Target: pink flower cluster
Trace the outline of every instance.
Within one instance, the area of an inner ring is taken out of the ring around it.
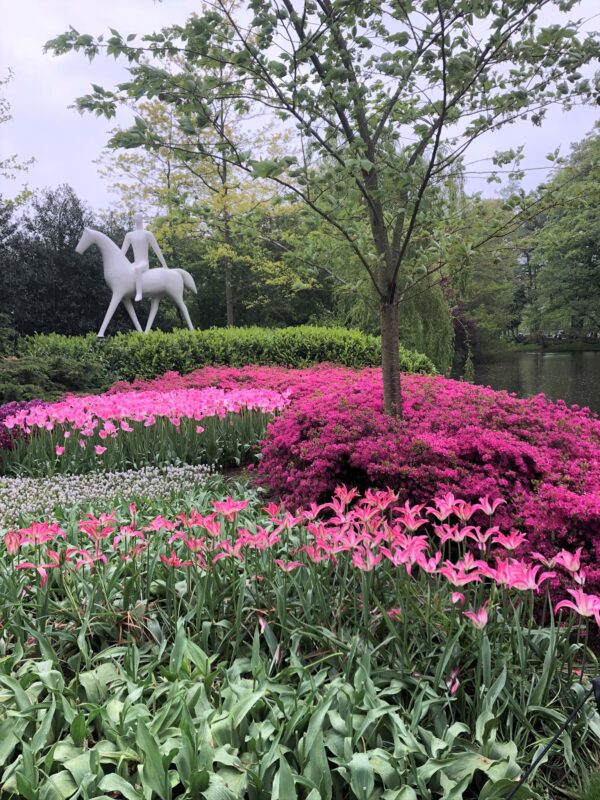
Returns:
[[[442,378],[416,375],[403,376],[404,416],[400,422],[383,415],[381,372],[371,368],[358,373],[347,370],[332,369],[326,381],[323,369],[308,375],[300,391],[292,384],[292,404],[270,424],[262,450],[260,474],[269,487],[289,504],[301,505],[327,496],[338,483],[368,487],[390,487],[415,503],[448,490],[471,501],[486,495],[507,497],[497,520],[506,528],[516,526],[528,535],[522,549],[551,553],[558,547],[584,548],[584,560],[591,565],[600,563],[600,420],[586,409],[569,408],[564,402],[553,403],[540,396],[526,400],[487,388]],[[600,587],[600,568],[589,569],[589,581]]]
[[[600,420],[586,409],[570,408],[563,402],[553,403],[540,396],[526,400],[487,388],[437,377],[403,375],[404,421],[396,422],[383,415],[381,377],[379,369],[357,371],[329,364],[303,370],[268,367],[207,367],[184,376],[172,372],[152,381],[116,384],[111,391],[120,392],[149,388],[165,391],[183,387],[202,388],[213,385],[228,389],[250,386],[290,392],[291,405],[269,426],[259,471],[266,483],[289,504],[304,504],[329,495],[337,483],[357,484],[360,488],[390,486],[417,503],[447,490],[473,501],[482,496],[501,494],[508,499],[497,518],[506,529],[515,526],[528,535],[520,550],[551,554],[558,547],[583,548],[583,558],[588,566],[588,583],[600,586],[600,538]]]
[[[116,558],[125,561],[139,559],[149,547],[160,548],[159,557],[165,568],[211,570],[224,558],[242,563],[252,551],[266,554],[283,573],[313,567],[334,569],[344,554],[354,568],[365,573],[387,566],[393,572],[397,568],[410,580],[420,573],[448,588],[449,608],[467,606],[466,587],[483,586],[486,600],[480,607],[463,610],[464,617],[479,629],[489,622],[490,601],[495,598],[494,591],[539,592],[549,581],[560,579],[554,568],[560,568],[562,582],[574,581],[578,588],[566,588],[573,600],[563,600],[554,606],[557,613],[564,607],[583,617],[593,617],[600,626],[600,597],[583,591],[584,576],[580,563],[580,553],[562,552],[555,554],[548,570],[545,558],[537,554],[530,560],[515,559],[511,553],[515,542],[490,523],[490,512],[503,502],[485,497],[470,505],[450,494],[434,500],[432,506],[399,504],[398,495],[390,490],[368,490],[361,499],[356,490],[338,486],[331,500],[290,514],[283,506],[272,503],[263,509],[263,525],[257,523],[253,531],[237,524],[238,515],[250,504],[248,500],[213,501],[213,512],[204,515],[196,511],[169,519],[159,516],[142,526],[137,523],[135,506],[130,506],[131,520],[126,524],[119,523],[116,514],[88,515],[77,526],[89,544],[68,545],[65,531],[48,521],[6,533],[3,540],[7,554],[15,558],[14,569],[35,571],[45,587],[50,571],[59,569],[94,570]],[[483,512],[489,525],[465,525],[461,520],[467,510],[470,517]],[[477,558],[463,546],[467,539],[475,543],[480,552]],[[396,606],[387,611],[391,619],[401,619],[402,609]]]
[[[113,438],[123,432],[131,432],[130,422],[141,422],[147,427],[153,426],[157,418],[166,418],[177,428],[183,418],[199,420],[212,416],[224,417],[227,413],[238,413],[243,409],[259,410],[268,414],[281,410],[288,404],[287,393],[267,389],[235,388],[228,391],[222,388],[179,388],[165,391],[160,389],[147,389],[83,396],[68,396],[60,401],[24,408],[7,417],[4,424],[10,429],[18,428],[29,434],[37,428],[50,431],[67,426],[77,429],[80,436],[90,436],[97,432],[101,439]],[[58,456],[63,449],[60,445],[57,449]]]

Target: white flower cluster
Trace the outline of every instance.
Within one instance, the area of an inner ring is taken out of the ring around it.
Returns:
[[[160,467],[146,467],[119,472],[94,472],[81,475],[56,475],[46,478],[0,477],[0,528],[13,527],[19,523],[19,518],[33,517],[39,520],[54,516],[56,508],[61,507],[66,511],[78,506],[101,501],[107,510],[118,498],[126,498],[128,502],[165,499],[201,488],[214,472],[213,467],[205,465],[171,465]]]

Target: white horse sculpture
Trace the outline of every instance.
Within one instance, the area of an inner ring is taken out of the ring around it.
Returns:
[[[120,302],[123,302],[136,330],[141,333],[142,329],[131,301],[136,292],[134,266],[108,236],[96,230],[85,228],[75,251],[81,255],[88,247],[95,244],[100,250],[103,259],[104,279],[113,294],[97,337],[102,338]],[[172,298],[183,317],[189,329],[193,331],[193,326],[183,298],[184,287],[197,294],[194,278],[185,270],[173,268],[152,268],[142,274],[142,285],[143,295],[151,300],[150,311],[144,334],[150,330],[155,318],[161,297],[167,295]]]

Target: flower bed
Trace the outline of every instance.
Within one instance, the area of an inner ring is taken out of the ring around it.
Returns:
[[[104,790],[132,795],[142,787],[163,797],[157,787],[182,786],[190,794],[232,780],[240,798],[276,796],[273,781],[310,789],[326,782],[348,798],[441,796],[452,788],[464,800],[505,797],[538,743],[554,731],[577,700],[580,676],[598,667],[584,643],[588,622],[600,620],[600,598],[581,589],[577,553],[555,552],[552,567],[512,556],[519,537],[493,524],[503,502],[484,498],[474,506],[448,495],[434,499],[430,506],[402,504],[392,491],[368,491],[363,498],[341,486],[330,501],[291,513],[279,504],[260,505],[256,495],[209,501],[204,507],[173,516],[142,516],[133,506],[126,517],[115,512],[90,515],[62,527],[49,519],[3,535],[0,581],[2,703],[18,708],[26,724],[5,730],[2,753],[25,752],[35,734],[40,757],[25,776],[35,785],[53,775],[75,797],[72,769],[84,761]],[[589,767],[598,756],[600,717],[589,704],[569,731],[565,760],[557,753],[541,775],[564,787],[566,774]],[[58,700],[61,704],[56,726],[63,739],[56,747],[41,717],[29,717],[29,707],[49,709]],[[209,755],[195,785],[180,752],[205,753]],[[569,587],[570,601],[549,605],[547,587],[557,577]],[[1,781],[8,792],[18,788],[20,756],[10,760]],[[534,596],[547,594],[542,624],[533,615]],[[153,714],[129,711],[143,694]],[[156,755],[152,773],[137,753]],[[119,761],[111,757],[118,731]],[[466,550],[469,541],[479,550],[476,558]],[[98,751],[94,768],[89,760],[89,749]],[[175,711],[182,696],[188,713]],[[195,730],[201,738],[185,743]]]
[[[438,492],[451,491],[473,502],[485,494],[503,494],[508,502],[501,512],[502,525],[519,527],[528,533],[528,547],[545,553],[556,547],[584,547],[583,557],[589,568],[589,581],[600,586],[600,570],[593,566],[600,561],[600,420],[587,410],[548,401],[542,396],[523,401],[509,394],[438,377],[411,375],[402,377],[405,405],[402,423],[383,415],[380,371],[376,369],[357,371],[328,364],[304,370],[269,367],[208,367],[183,376],[171,372],[151,381],[115,384],[105,396],[123,398],[129,393],[205,390],[214,385],[230,392],[251,389],[283,393],[290,403],[270,425],[263,443],[259,474],[272,491],[293,507],[327,496],[339,482],[364,488],[389,486],[417,503]]]
[[[547,553],[556,547],[584,547],[584,560],[594,566],[600,558],[600,420],[586,409],[570,408],[562,402],[553,403],[541,396],[525,400],[486,388],[437,377],[403,376],[404,420],[394,421],[383,414],[380,371],[364,369],[350,380],[349,374],[331,373],[326,382],[320,374],[312,392],[305,387],[284,412],[270,424],[263,446],[260,474],[270,488],[292,506],[324,498],[340,482],[361,488],[389,486],[414,502],[422,502],[435,493],[451,491],[475,503],[480,496],[500,494],[508,500],[500,515],[501,524],[524,529],[531,548]],[[599,586],[600,572],[593,568],[588,579]]]
[[[238,388],[229,391],[213,388],[180,388],[167,391],[139,390],[98,395],[69,396],[58,402],[28,406],[5,418],[4,424],[7,429],[17,432],[12,449],[3,453],[4,472],[24,472],[37,475],[51,474],[56,471],[85,472],[100,468],[119,469],[146,464],[161,464],[173,462],[218,464],[241,463],[253,452],[271,414],[282,409],[288,402],[286,394],[265,389]]]

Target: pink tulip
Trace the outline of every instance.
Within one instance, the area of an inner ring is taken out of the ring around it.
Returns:
[[[587,594],[581,589],[576,590],[568,589],[568,593],[575,599],[575,602],[568,600],[560,601],[555,607],[555,613],[564,608],[568,608],[575,611],[580,615],[586,617],[594,616],[597,624],[600,625],[600,598],[596,595]]]
[[[497,498],[492,501],[491,502],[487,496],[481,498],[480,496],[478,504],[474,507],[480,509],[489,516],[493,515],[495,511],[500,504],[504,504],[506,501],[501,498]]]
[[[359,569],[365,572],[373,570],[376,565],[381,562],[383,557],[381,553],[375,554],[369,547],[361,547],[354,550],[352,557],[352,564]]]
[[[499,532],[494,535],[493,542],[494,544],[498,544],[509,550],[514,550],[516,549],[527,540],[527,536],[519,531],[514,530],[508,535]]]
[[[579,547],[574,554],[564,549],[559,552],[554,558],[554,563],[563,567],[568,571],[572,573],[578,572],[581,568],[581,559],[582,547]]]
[[[64,446],[58,446],[58,444],[55,448],[55,452],[57,456],[60,456],[64,454],[65,448]]]
[[[94,448],[97,455],[102,455],[105,451],[106,453],[107,448],[100,445],[96,445],[95,448]]]
[[[537,574],[542,567],[541,565],[531,566],[515,562],[511,567],[511,572],[507,584],[509,588],[515,588],[524,591],[539,591],[542,583],[557,576],[555,571],[544,571],[538,578]]]
[[[166,565],[176,567],[187,567],[193,565],[193,561],[182,561],[176,554],[174,550],[172,550],[171,555],[167,557],[161,554],[159,559]]]
[[[212,505],[216,512],[221,514],[230,522],[232,522],[239,512],[244,509],[249,505],[250,501],[248,500],[235,501],[230,496],[224,501],[212,501]]]
[[[18,533],[11,530],[4,535],[3,540],[6,550],[9,555],[13,555],[17,553],[19,549],[21,542],[21,538]]]
[[[476,612],[469,611],[463,612],[464,616],[468,618],[478,630],[482,630],[488,623],[488,615],[487,608],[489,601],[486,601],[482,607]]]
[[[464,570],[457,570],[451,562],[445,562],[443,566],[438,570],[438,574],[442,575],[454,586],[460,587],[472,582],[480,582],[481,580],[480,575],[476,572],[465,573]]]
[[[281,568],[284,572],[290,572],[298,568],[306,567],[306,565],[299,561],[292,561],[286,562],[281,559],[274,559],[274,563]]]

